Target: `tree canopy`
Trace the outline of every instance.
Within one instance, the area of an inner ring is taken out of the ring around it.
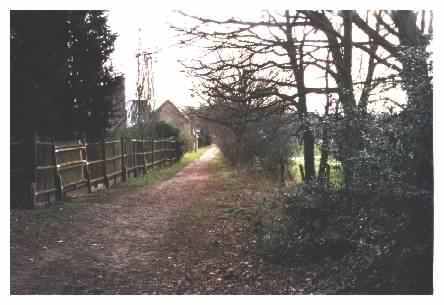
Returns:
[[[370,11],[360,12],[349,10],[334,11],[324,10],[287,10],[283,11],[263,11],[259,18],[247,20],[240,17],[218,19],[190,15],[184,12],[178,13],[188,21],[187,26],[172,26],[181,36],[181,44],[185,47],[192,45],[204,49],[204,55],[184,64],[185,68],[201,81],[197,90],[204,95],[204,105],[215,101],[212,92],[221,91],[228,93],[231,88],[221,85],[222,73],[226,74],[249,66],[250,74],[255,80],[259,74],[263,83],[273,85],[274,89],[271,93],[284,104],[293,106],[294,114],[302,122],[306,183],[315,178],[314,159],[314,134],[307,113],[314,94],[326,96],[323,133],[331,136],[324,136],[322,141],[334,141],[337,147],[335,157],[341,161],[344,170],[345,186],[351,187],[360,168],[358,160],[366,149],[367,135],[372,127],[374,105],[380,108],[389,101],[390,109],[397,108],[406,119],[399,127],[404,132],[397,134],[404,147],[410,147],[411,160],[405,163],[410,177],[416,177],[415,184],[430,187],[432,179],[432,97],[432,86],[427,47],[433,33],[431,12],[397,11]],[[396,89],[399,95],[401,87],[407,96],[407,103],[391,98]],[[230,58],[237,52],[242,54],[235,63]],[[220,74],[209,85],[208,78],[215,75],[214,70]],[[403,143],[407,140],[407,132],[414,140],[414,144]],[[334,108],[335,114],[330,116]]]

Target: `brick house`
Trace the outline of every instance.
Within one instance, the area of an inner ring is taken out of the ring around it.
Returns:
[[[156,116],[158,121],[163,121],[179,129],[184,137],[188,143],[187,144],[189,150],[193,149],[197,149],[198,138],[198,134],[191,121],[187,114],[178,109],[175,104],[168,100],[160,105],[156,111]]]

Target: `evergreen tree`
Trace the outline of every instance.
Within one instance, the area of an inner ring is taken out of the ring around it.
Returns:
[[[112,110],[112,100],[109,95],[115,79],[111,65],[107,62],[114,48],[115,34],[111,32],[107,24],[107,17],[105,11],[12,11],[11,17],[11,135],[20,137],[35,131],[42,135],[55,136],[59,138],[70,138],[77,136],[99,137],[107,126]]]

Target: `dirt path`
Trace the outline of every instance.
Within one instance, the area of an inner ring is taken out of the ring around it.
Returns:
[[[161,289],[158,275],[163,272],[158,261],[164,259],[163,242],[164,234],[170,230],[181,211],[187,209],[197,200],[203,196],[207,196],[208,174],[208,163],[217,150],[212,148],[199,159],[193,162],[173,178],[152,187],[148,187],[133,193],[124,194],[114,198],[106,205],[94,205],[85,208],[71,216],[71,220],[62,231],[47,235],[45,240],[37,235],[38,243],[26,248],[20,248],[20,241],[11,240],[11,259],[11,292],[19,294],[25,293],[155,293]],[[37,232],[30,232],[28,236]]]
[[[303,271],[265,262],[257,255],[255,235],[250,223],[226,211],[256,206],[265,190],[265,185],[255,179],[240,180],[231,176],[223,178],[226,172],[216,166],[212,160],[217,150],[213,147],[199,159],[193,162],[171,179],[150,187],[134,189],[118,188],[78,198],[79,204],[64,205],[33,211],[12,211],[11,216],[11,294],[290,294],[307,293],[313,276]]]

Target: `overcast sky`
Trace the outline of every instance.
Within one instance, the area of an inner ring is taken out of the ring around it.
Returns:
[[[170,28],[169,23],[181,27],[184,19],[167,7],[154,7],[150,9],[109,9],[109,24],[112,31],[117,33],[118,37],[115,43],[115,50],[112,56],[112,61],[116,70],[125,74],[126,80],[126,100],[135,99],[135,85],[137,74],[136,54],[139,46],[139,36],[144,50],[159,50],[154,57],[153,67],[156,107],[168,99],[180,107],[191,105],[196,107],[200,101],[191,97],[190,92],[193,84],[182,71],[183,69],[178,60],[189,59],[199,55],[199,51],[195,48],[180,48],[177,44],[176,33]],[[194,8],[185,9],[187,13],[219,19],[233,17],[233,10],[229,7],[222,9]],[[235,12],[236,16],[248,20],[255,20],[261,13],[261,9],[240,9]],[[324,96],[310,95],[308,103],[309,111],[317,110],[322,111],[325,100]],[[308,73],[306,82],[311,86],[316,86],[320,79],[319,73]],[[404,94],[399,90],[388,94],[397,101],[404,99]],[[357,31],[353,34],[356,39],[367,38]],[[359,60],[355,58],[354,68],[358,67]],[[139,35],[139,27],[141,31]]]
[[[173,24],[180,27],[176,20],[184,21],[169,7],[156,6],[148,9],[144,7],[140,9],[110,9],[108,23],[113,31],[119,35],[115,43],[115,50],[111,58],[116,71],[124,73],[126,78],[126,100],[134,99],[136,95],[135,85],[137,76],[137,68],[136,55],[139,43],[139,27],[141,31],[142,48],[149,50],[160,50],[154,57],[153,68],[156,105],[159,106],[164,100],[169,99],[179,106],[198,105],[200,101],[192,98],[189,91],[192,87],[191,80],[186,77],[178,60],[188,59],[198,55],[196,49],[190,48],[180,48],[177,44],[176,34],[168,25]],[[233,16],[232,7],[228,6],[224,8],[213,9],[206,7],[192,7],[185,9],[187,13],[216,18],[228,18]],[[253,10],[247,7],[236,9],[236,15],[251,18],[260,13],[260,10]]]
[[[135,85],[137,74],[136,53],[138,49],[139,42],[139,27],[141,31],[142,48],[150,50],[160,50],[154,57],[153,68],[154,77],[155,95],[158,105],[168,98],[173,101],[178,105],[188,105],[193,104],[190,97],[188,90],[190,83],[180,71],[181,67],[177,60],[181,58],[181,53],[178,47],[174,46],[175,41],[173,39],[174,32],[169,28],[168,23],[171,18],[172,13],[169,9],[158,8],[150,10],[133,10],[129,11],[121,10],[109,10],[109,23],[111,30],[118,33],[118,37],[115,43],[115,50],[112,56],[113,64],[116,70],[125,74],[126,80],[126,100],[135,99]]]

